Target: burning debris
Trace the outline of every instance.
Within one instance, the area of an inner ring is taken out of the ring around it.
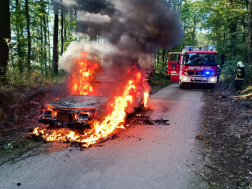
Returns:
[[[150,119],[150,117],[142,115],[143,114],[136,113],[135,116],[134,116],[130,119],[128,124],[131,125],[169,125],[168,121],[170,120],[163,120],[162,118],[160,119],[154,120]]]

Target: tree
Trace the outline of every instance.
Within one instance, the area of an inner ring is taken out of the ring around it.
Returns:
[[[56,3],[55,2],[54,9],[54,27],[53,44],[53,70],[54,74],[58,74],[58,21],[59,21],[58,17],[58,13],[59,5]]]
[[[10,17],[10,11],[9,4],[9,0],[0,1],[0,24],[2,28],[0,31],[0,78],[1,76],[0,80],[4,83],[6,82],[6,73],[8,61],[9,53],[9,48],[7,43],[6,42],[6,41],[11,39]]]
[[[29,11],[28,0],[25,0],[25,11],[26,17],[27,31],[28,47],[27,63],[27,67],[30,71],[31,67],[31,42],[30,27],[30,22]]]
[[[16,33],[17,46],[18,62],[18,67],[21,74],[23,71],[23,67],[21,57],[22,56],[21,53],[22,53],[21,51],[21,47],[20,32],[21,27],[20,20],[20,16],[16,16],[16,27],[17,35]],[[16,15],[20,15],[20,5],[19,0],[16,0]]]
[[[61,4],[61,56],[63,54],[64,48],[64,38],[63,34],[64,30],[64,14],[63,7]]]

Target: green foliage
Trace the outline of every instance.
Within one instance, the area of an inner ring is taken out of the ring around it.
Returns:
[[[53,26],[52,28],[54,18],[53,5],[51,0],[40,0],[34,1],[28,0],[28,9],[30,20],[31,46],[31,64],[32,70],[37,70],[46,76],[50,75],[52,68],[52,63],[51,59],[52,55],[52,46]],[[9,65],[21,73],[27,68],[28,56],[28,42],[25,9],[25,0],[10,0],[11,20],[11,29],[12,35],[10,47],[10,52]],[[61,43],[64,43],[64,48],[65,50],[71,41],[75,40],[75,38],[72,34],[76,27],[76,19],[73,13],[74,7],[64,9],[63,15],[64,23],[63,29],[64,33],[64,41],[60,41],[60,31],[58,34],[59,41],[58,48],[60,53]],[[59,15],[63,14],[62,13],[60,8]],[[60,22],[61,16],[59,16],[59,24]]]
[[[164,85],[164,86],[169,84],[171,82],[168,80],[166,80],[165,75],[163,72],[158,72],[161,70],[157,70],[157,71],[152,78],[151,77],[150,84],[151,86],[155,86]]]
[[[218,52],[219,58],[219,64],[220,62],[221,54],[225,54],[225,63],[222,67],[222,72],[221,79],[227,83],[233,82],[233,74],[237,67],[236,65],[238,61],[242,61],[245,65],[246,74],[244,83],[243,84],[244,88],[252,84],[252,66],[248,64],[248,1],[240,0],[233,1],[229,0],[187,0],[182,3],[180,19],[182,19],[185,32],[185,37],[181,43],[168,51],[177,52],[175,51],[181,52],[184,46],[201,46],[214,45]]]
[[[9,67],[7,73],[7,77],[8,83],[10,86],[14,86],[19,88],[22,87],[22,88],[29,87],[33,89],[35,89],[40,86],[42,86],[46,88],[50,87],[51,85],[55,83],[59,83],[61,81],[65,74],[63,73],[60,74],[56,76],[53,76],[47,77],[38,70],[36,69],[30,71],[27,69],[25,69],[23,73],[21,73],[13,67]]]
[[[170,80],[166,80],[165,76],[161,71],[160,73],[156,74],[158,73],[154,74],[155,75],[151,78],[150,82],[151,88],[151,92],[152,94],[156,92],[160,89],[170,84],[171,84]]]

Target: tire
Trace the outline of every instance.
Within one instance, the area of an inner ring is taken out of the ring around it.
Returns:
[[[208,87],[210,89],[214,89],[215,88],[215,84],[208,84],[207,88]]]
[[[180,80],[179,82],[179,87],[180,89],[184,89],[184,85]]]

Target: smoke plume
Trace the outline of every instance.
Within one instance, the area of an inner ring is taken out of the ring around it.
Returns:
[[[88,51],[91,59],[100,60],[102,54],[102,61],[113,65],[113,69],[118,71],[119,73],[129,66],[135,64],[144,69],[150,69],[154,62],[154,53],[157,48],[161,48],[168,49],[179,43],[183,37],[183,33],[181,28],[181,24],[178,13],[170,11],[168,7],[160,0],[77,0],[63,0],[62,5],[76,5],[79,7],[77,28],[79,34],[90,36],[91,39],[95,39],[93,43],[83,41],[79,42],[72,42],[67,49],[67,50],[60,58],[60,68],[70,71],[72,68],[73,57],[78,57],[78,51]],[[103,40],[100,44],[97,39],[97,35]]]

